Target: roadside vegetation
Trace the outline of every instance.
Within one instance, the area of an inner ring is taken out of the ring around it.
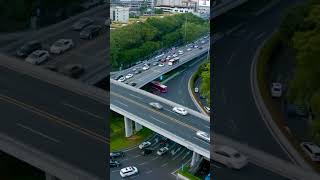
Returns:
[[[202,96],[206,98],[206,102],[207,101],[209,105],[210,103],[210,62],[208,58],[205,62],[199,66],[198,70],[194,73],[191,79],[191,85],[190,83],[192,89],[196,88],[195,87],[195,83],[200,77],[201,79],[201,83],[199,92],[200,92]]]
[[[202,179],[194,175],[189,172],[190,167],[188,166],[185,167],[184,166],[182,170],[181,168],[178,172],[178,173],[187,178],[190,180],[200,180]]]
[[[271,97],[268,83],[269,77],[265,75],[270,71],[271,64],[280,59],[287,58],[289,64],[292,64],[288,79],[286,79],[287,89],[285,96],[287,103],[305,107],[309,112],[309,116],[312,119],[308,129],[305,131],[308,131],[313,142],[320,144],[320,85],[318,79],[320,72],[320,14],[320,1],[316,0],[309,0],[307,3],[296,6],[289,10],[282,22],[278,31],[274,33],[272,37],[266,42],[260,52],[257,70],[258,80],[260,91],[266,105],[279,127],[284,133],[295,148],[318,170],[320,170],[320,166],[312,162],[300,148],[300,143],[295,134],[290,133],[286,127],[289,125],[284,120],[285,116],[278,106],[274,102]]]
[[[112,151],[116,151],[121,150],[132,147],[138,144],[139,144],[147,138],[152,136],[153,132],[145,127],[141,130],[130,137],[129,138],[125,137],[125,133],[124,122],[123,116],[120,115],[116,113],[112,112],[111,114],[110,131],[110,150]]]
[[[202,19],[190,13],[186,14],[178,14],[170,16],[164,16],[163,18],[155,17],[149,17],[146,21],[132,24],[110,32],[110,56],[112,67],[129,66],[134,63],[169,47],[179,45],[190,42],[209,32],[209,22]]]

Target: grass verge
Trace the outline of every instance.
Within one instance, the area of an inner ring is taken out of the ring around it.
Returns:
[[[153,131],[152,131],[149,129],[144,127],[144,128],[130,137],[129,138],[125,137],[124,121],[123,118],[119,117],[112,117],[110,126],[111,132],[110,137],[111,141],[110,146],[111,151],[116,151],[121,150],[132,147],[138,144],[139,144],[147,138],[151,137],[153,135]]]
[[[184,168],[179,170],[178,173],[187,178],[190,180],[201,180],[201,178],[200,178],[196,176],[195,176],[189,172],[190,167],[188,166],[184,167]]]

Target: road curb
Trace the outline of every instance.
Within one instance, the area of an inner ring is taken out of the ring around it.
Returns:
[[[297,164],[302,167],[309,170],[313,170],[305,161],[300,155],[297,151],[288,140],[281,130],[277,125],[263,100],[263,98],[261,94],[260,88],[258,84],[257,67],[261,50],[269,39],[274,35],[277,30],[273,31],[270,36],[264,40],[257,49],[253,58],[253,60],[251,64],[250,73],[250,84],[253,98],[260,115],[267,127],[269,131],[279,145],[292,161],[295,164]]]

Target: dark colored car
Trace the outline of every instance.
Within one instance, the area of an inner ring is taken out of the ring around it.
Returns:
[[[26,57],[30,54],[36,50],[40,50],[42,47],[41,43],[38,41],[33,41],[29,42],[25,44],[21,47],[19,49],[16,54],[18,55],[16,56],[22,57]]]
[[[134,82],[130,82],[129,85],[134,86],[136,86],[136,83]]]
[[[110,168],[119,167],[121,165],[118,161],[114,160],[110,160]]]
[[[141,73],[141,70],[137,70],[133,73],[137,74]]]
[[[111,152],[110,154],[110,158],[113,158],[124,157],[124,152],[120,151],[116,151],[118,152]]]
[[[73,30],[78,31],[79,31],[86,27],[87,26],[88,26],[93,23],[93,20],[89,18],[85,17],[86,18],[82,18],[78,21],[72,25]]]
[[[113,79],[118,80],[123,77],[123,75],[119,75],[117,76]]]
[[[83,39],[92,39],[100,34],[102,27],[99,25],[91,25],[83,29],[80,33],[80,38]]]
[[[49,70],[52,71],[57,72],[58,70],[57,66],[53,65],[47,65],[45,66],[44,67],[44,68]]]
[[[145,148],[144,150],[143,148],[142,155],[144,156],[152,153],[153,151],[153,149],[149,148]]]
[[[84,73],[84,69],[82,65],[80,64],[71,64],[64,66],[60,72],[65,75],[71,77],[76,78],[80,76],[80,75]]]

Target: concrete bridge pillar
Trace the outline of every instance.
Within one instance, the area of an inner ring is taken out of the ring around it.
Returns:
[[[200,159],[200,155],[198,153],[194,152],[193,153],[192,160],[191,161],[191,165],[190,163],[191,167],[195,165]]]
[[[142,125],[136,122],[135,123],[135,130],[136,132],[140,131],[143,127]]]
[[[52,175],[46,172],[45,174],[46,178],[46,180],[59,180],[59,179]]]
[[[133,127],[132,120],[126,117],[124,117],[125,129],[125,137],[129,137],[132,136],[133,132],[133,128],[132,125]]]

